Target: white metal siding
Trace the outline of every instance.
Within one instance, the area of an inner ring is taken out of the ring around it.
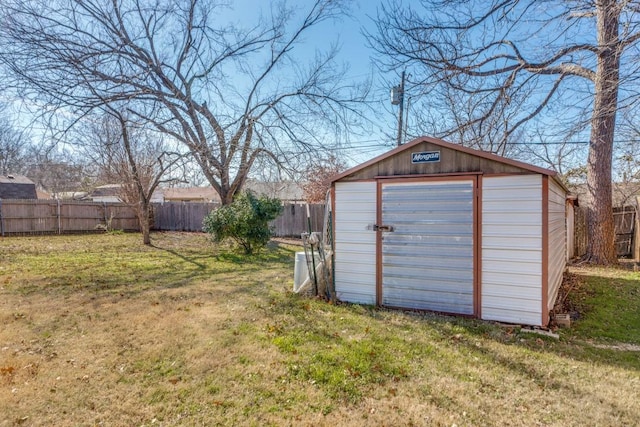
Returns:
[[[542,176],[538,175],[503,176],[482,178],[482,225],[481,315],[482,319],[534,325],[540,325],[542,316]]]
[[[367,304],[376,304],[376,232],[367,230],[367,226],[376,223],[377,182],[337,182],[335,187],[335,285],[337,298],[343,301]]]
[[[474,181],[385,183],[382,187],[382,223],[395,229],[391,232],[384,232],[382,238],[382,303],[389,306],[438,311],[470,315],[474,313],[473,294],[474,265],[473,240],[473,211]]]
[[[553,179],[549,178],[548,217],[549,224],[548,229],[549,234],[548,239],[549,248],[548,253],[549,258],[548,263],[548,310],[553,308],[559,288],[562,282],[563,274],[566,264],[567,243],[566,240],[566,192]]]

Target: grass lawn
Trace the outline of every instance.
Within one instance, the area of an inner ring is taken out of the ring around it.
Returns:
[[[203,234],[165,233],[152,235],[154,247],[144,247],[136,234],[0,238],[0,426],[25,425],[257,425],[390,425],[523,425],[637,425],[640,421],[640,273],[583,268],[572,271],[578,279],[566,302],[581,315],[570,329],[560,330],[560,341],[523,332],[519,328],[430,314],[420,315],[353,305],[333,305],[291,294],[295,246],[275,242],[256,258],[233,254],[212,245]]]

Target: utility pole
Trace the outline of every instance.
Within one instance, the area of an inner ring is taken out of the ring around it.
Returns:
[[[404,91],[405,75],[405,71],[402,71],[401,76],[401,80],[400,85],[393,88],[391,96],[392,98],[392,105],[399,105],[398,123],[397,142],[398,146],[402,145],[403,118],[404,104]]]

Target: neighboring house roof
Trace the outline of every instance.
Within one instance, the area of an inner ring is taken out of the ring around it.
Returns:
[[[89,196],[92,201],[97,202],[116,203],[123,202],[120,198],[121,184],[108,184],[96,187],[95,187]]]
[[[35,184],[27,177],[20,175],[0,175],[0,199],[37,199]]]
[[[106,185],[98,186],[93,190],[89,196],[93,201],[100,202],[121,202],[120,195],[121,184],[108,184]],[[163,202],[163,189],[157,188],[154,192],[151,197],[151,203]]]
[[[300,184],[292,181],[286,181],[270,182],[260,181],[249,179],[245,185],[245,189],[252,191],[256,194],[279,199],[284,202],[295,202],[304,200],[304,190]]]
[[[151,196],[151,200],[149,200],[153,203],[162,203],[164,200],[164,189],[157,187],[154,191]]]
[[[27,176],[12,174],[8,174],[6,175],[0,175],[0,184],[26,184],[35,185],[33,181],[26,177]]]
[[[98,186],[91,192],[90,196],[93,198],[97,197],[101,197],[118,196],[121,188],[121,184],[110,184],[106,185]]]
[[[217,192],[211,187],[187,187],[185,188],[165,188],[162,190],[164,197],[164,201],[188,201],[211,202],[219,202],[220,198]]]
[[[89,194],[87,192],[81,191],[69,191],[67,192],[59,192],[55,193],[55,197],[56,199],[65,200],[85,200],[89,198]]]
[[[301,185],[292,181],[268,182],[253,180],[249,179],[243,189],[251,191],[257,195],[260,195],[277,198],[285,202],[291,202],[300,201],[304,199]],[[179,187],[175,188],[165,188],[161,189],[164,201],[181,201],[204,202],[220,202],[220,198],[217,192],[211,187]]]

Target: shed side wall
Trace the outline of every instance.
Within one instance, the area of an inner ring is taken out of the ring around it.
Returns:
[[[482,319],[534,325],[541,325],[542,311],[542,175],[530,175],[506,176],[495,177],[485,176],[482,181],[482,234],[481,307]]]
[[[548,240],[549,248],[548,252],[549,256],[548,265],[548,308],[550,311],[553,307],[561,284],[566,263],[567,245],[566,199],[566,193],[553,179],[549,179],[549,195],[548,199],[549,207],[548,221],[549,221],[548,231],[549,235]]]
[[[336,182],[335,187],[335,287],[337,298],[342,301],[367,304],[376,304],[376,232],[367,229],[368,225],[376,224],[377,185],[374,180],[364,182]]]

